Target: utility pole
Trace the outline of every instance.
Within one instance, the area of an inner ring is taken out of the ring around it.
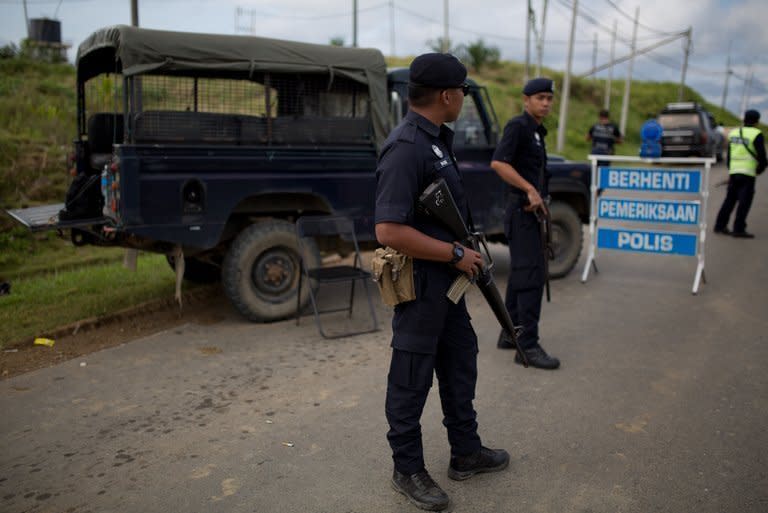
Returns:
[[[611,86],[613,71],[613,65],[611,65],[608,70],[608,76],[606,82],[606,86],[604,104],[604,110],[610,110],[611,92]],[[615,46],[617,30],[617,21],[615,18],[613,26],[612,37],[610,51],[610,62],[613,62],[615,57]]]
[[[31,37],[30,36],[29,31],[29,22],[27,6],[27,1],[23,0],[24,15],[25,19],[25,24],[27,31],[27,38]]]
[[[395,56],[395,11],[394,0],[390,0],[389,4],[390,8],[390,56]]]
[[[573,0],[573,5],[571,25],[569,40],[568,53],[566,67],[566,71],[564,76],[563,91],[561,95],[561,99],[559,116],[557,140],[557,151],[561,152],[564,148],[566,129],[566,125],[568,110],[568,103],[570,91],[570,81],[576,24],[578,8],[578,0]]]
[[[135,27],[139,27],[138,10],[138,0],[131,0],[131,25]]]
[[[353,30],[352,47],[358,47],[358,16],[357,18],[358,10],[358,4],[357,0],[353,0]]]
[[[723,93],[721,103],[721,109],[725,110],[730,75],[732,74],[731,67],[730,57],[731,45],[732,41],[729,41],[727,58],[726,65],[725,81]]]
[[[679,89],[678,97],[678,101],[682,101],[683,97],[685,82],[686,74],[688,65],[688,61],[690,53],[692,40],[692,29],[690,26],[686,32],[686,40],[684,48],[684,57],[681,75],[681,81]]]
[[[746,91],[746,99],[744,111],[746,111],[750,104],[751,100],[751,89],[754,77],[754,71],[751,71],[749,76],[748,83]]]
[[[753,74],[752,68],[752,64],[750,63],[747,73],[745,76],[743,88],[741,101],[740,116],[743,116],[743,114],[747,109],[749,98],[750,97],[749,90],[751,87],[752,78]]]
[[[597,61],[598,41],[598,35],[596,31],[594,34],[593,45],[592,62],[592,66],[594,69],[597,65]],[[596,79],[596,76],[593,76],[593,80]]]
[[[635,53],[639,14],[639,7],[636,7],[635,19],[633,29],[633,33],[631,47],[631,57],[628,64],[623,99],[620,123],[620,131],[622,134],[626,134],[626,126],[628,114],[630,91]]]
[[[526,18],[525,41],[525,61],[523,83],[526,84],[530,77],[530,44],[531,22],[531,15],[532,9],[531,4],[531,0],[527,0],[526,9]]]
[[[542,12],[541,17],[541,28],[539,33],[539,37],[537,41],[537,53],[536,76],[541,76],[541,70],[543,63],[543,48],[545,37],[546,21],[546,17],[548,0],[543,0]]]
[[[446,53],[450,51],[449,28],[449,0],[444,0],[444,32],[442,44],[442,52]]]

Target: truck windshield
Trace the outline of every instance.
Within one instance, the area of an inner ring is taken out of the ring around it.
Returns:
[[[473,95],[468,95],[465,99],[459,118],[451,124],[455,134],[454,141],[455,147],[488,146],[488,141],[484,124]]]
[[[693,128],[698,128],[700,125],[698,113],[675,113],[673,114],[661,114],[658,119],[659,122],[664,129]]]

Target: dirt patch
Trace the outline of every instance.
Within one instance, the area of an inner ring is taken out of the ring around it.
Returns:
[[[184,294],[182,309],[171,299],[150,302],[102,317],[84,320],[47,333],[47,337],[53,339],[56,343],[51,347],[35,345],[31,339],[8,346],[0,353],[0,378],[5,379],[41,368],[49,367],[68,360],[134,340],[189,322],[200,324],[212,324],[220,321],[232,314],[232,309],[219,285],[196,288]]]

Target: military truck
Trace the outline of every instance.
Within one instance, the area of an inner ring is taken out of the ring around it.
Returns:
[[[77,136],[70,162],[75,178],[63,204],[8,211],[32,230],[58,229],[67,232],[75,245],[117,246],[166,254],[171,266],[183,271],[184,279],[201,282],[221,280],[227,296],[243,315],[254,321],[271,321],[294,315],[297,299],[300,257],[318,262],[322,252],[345,251],[346,241],[324,238],[300,256],[293,222],[302,215],[334,213],[354,218],[359,239],[370,248],[376,245],[373,225],[377,149],[407,110],[408,69],[388,70],[379,50],[335,47],[255,37],[183,33],[115,25],[95,32],[80,45],[77,56]],[[471,81],[471,90],[456,126],[455,149],[477,226],[492,241],[503,242],[504,187],[489,165],[500,130],[486,89]],[[556,257],[550,268],[554,277],[566,275],[575,264],[582,246],[582,223],[588,220],[590,166],[552,158],[550,162],[553,226]]]

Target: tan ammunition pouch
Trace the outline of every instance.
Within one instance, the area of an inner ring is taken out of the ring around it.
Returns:
[[[390,247],[376,249],[372,261],[372,272],[374,280],[378,285],[382,300],[386,305],[393,306],[416,299],[413,274],[413,262],[412,258],[401,253]]]

